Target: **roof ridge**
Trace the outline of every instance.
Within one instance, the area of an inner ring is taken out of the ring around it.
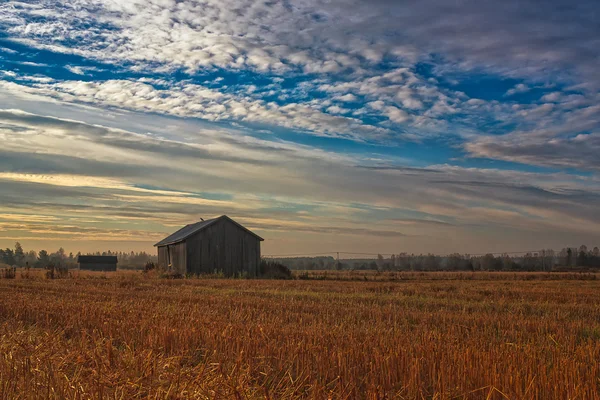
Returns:
[[[221,216],[206,220],[196,222],[192,224],[188,224],[173,233],[157,243],[153,246],[164,246],[179,243],[185,240],[196,233],[206,228],[219,220],[226,219],[245,231],[256,237],[262,242],[264,239],[235,221],[223,213]]]

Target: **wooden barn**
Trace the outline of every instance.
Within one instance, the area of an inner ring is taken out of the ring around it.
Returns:
[[[117,256],[99,256],[79,255],[77,261],[81,270],[100,271],[117,271]]]
[[[255,278],[258,274],[261,255],[260,244],[264,239],[249,230],[225,215],[220,217],[187,225],[154,245],[158,248],[158,266],[173,273],[184,275],[189,274],[222,273],[226,276],[245,275]]]

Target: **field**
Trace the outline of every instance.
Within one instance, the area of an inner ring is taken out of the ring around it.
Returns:
[[[18,271],[16,279],[0,279],[0,399],[161,399],[165,398],[232,399],[393,399],[600,399],[600,280],[593,274],[429,273],[400,273],[383,278],[379,275],[314,275],[316,279],[286,281],[201,279],[165,280],[136,273],[80,274],[63,279],[45,279],[39,274],[25,278]]]

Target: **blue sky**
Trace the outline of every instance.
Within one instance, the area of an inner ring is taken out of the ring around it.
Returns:
[[[309,0],[300,2],[276,1],[73,0],[69,1],[10,1],[0,4],[0,222],[0,246],[10,246],[16,239],[33,248],[64,246],[71,251],[150,249],[152,244],[182,224],[226,213],[265,237],[264,253],[308,253],[349,249],[370,252],[453,252],[512,251],[599,243],[600,149],[600,29],[597,23],[600,7],[594,2],[551,1],[541,9],[535,1],[484,2]]]

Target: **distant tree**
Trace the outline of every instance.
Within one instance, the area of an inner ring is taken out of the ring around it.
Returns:
[[[580,246],[579,251],[577,258],[577,266],[587,266],[587,259],[588,253],[587,246],[584,245]]]
[[[522,260],[522,268],[525,270],[530,271],[541,270],[542,268],[542,259],[538,253],[526,253]]]
[[[591,253],[591,255],[588,260],[589,266],[597,268],[600,267],[600,250],[598,247],[594,247],[594,248]]]
[[[4,263],[9,265],[11,266],[15,265],[15,258],[13,249],[7,248],[4,250],[3,261]]]
[[[542,260],[542,264],[543,270],[548,271],[552,270],[553,267],[555,263],[555,259],[556,259],[554,250],[550,249],[545,249],[547,250],[542,250],[541,254]]]
[[[467,261],[465,257],[458,253],[453,253],[446,258],[446,269],[450,270],[451,271],[456,271],[460,270],[467,269]]]
[[[48,266],[50,263],[50,257],[47,251],[45,250],[40,250],[39,254],[38,252],[37,266],[42,268]]]
[[[381,270],[383,267],[384,263],[384,259],[383,255],[379,254],[377,256],[377,268]]]
[[[508,271],[516,269],[517,265],[513,260],[508,254],[503,254],[501,258],[502,265],[502,269]]]
[[[481,258],[480,261],[480,265],[482,270],[492,271],[501,269],[502,265],[502,264],[501,260],[497,260],[494,256],[493,254],[487,254]]]
[[[64,266],[66,265],[67,257],[65,250],[61,246],[57,252],[53,253],[50,255],[50,259],[51,263],[55,264],[55,266]]]
[[[396,260],[398,267],[399,270],[410,270],[411,268],[411,264],[410,259],[407,253],[404,252],[397,255]]]
[[[36,251],[32,250],[30,250],[30,251],[26,253],[24,261],[25,265],[32,266],[33,266],[36,264],[38,255],[37,255]]]
[[[569,247],[567,250],[566,266],[571,266],[572,262],[572,249]]]
[[[438,257],[433,254],[429,254],[425,257],[424,258],[423,262],[424,266],[424,269],[428,271],[436,271],[440,269],[440,262],[439,257]]]
[[[410,265],[410,270],[417,271],[421,271],[423,268],[422,263],[421,256],[418,257],[413,254],[411,254],[408,258]]]
[[[14,256],[15,260],[15,264],[19,266],[23,266],[25,262],[24,260],[25,258],[25,254],[23,249],[20,243],[16,241],[15,245]]]
[[[467,261],[467,270],[471,271],[475,271],[475,267],[472,258],[469,257]]]

